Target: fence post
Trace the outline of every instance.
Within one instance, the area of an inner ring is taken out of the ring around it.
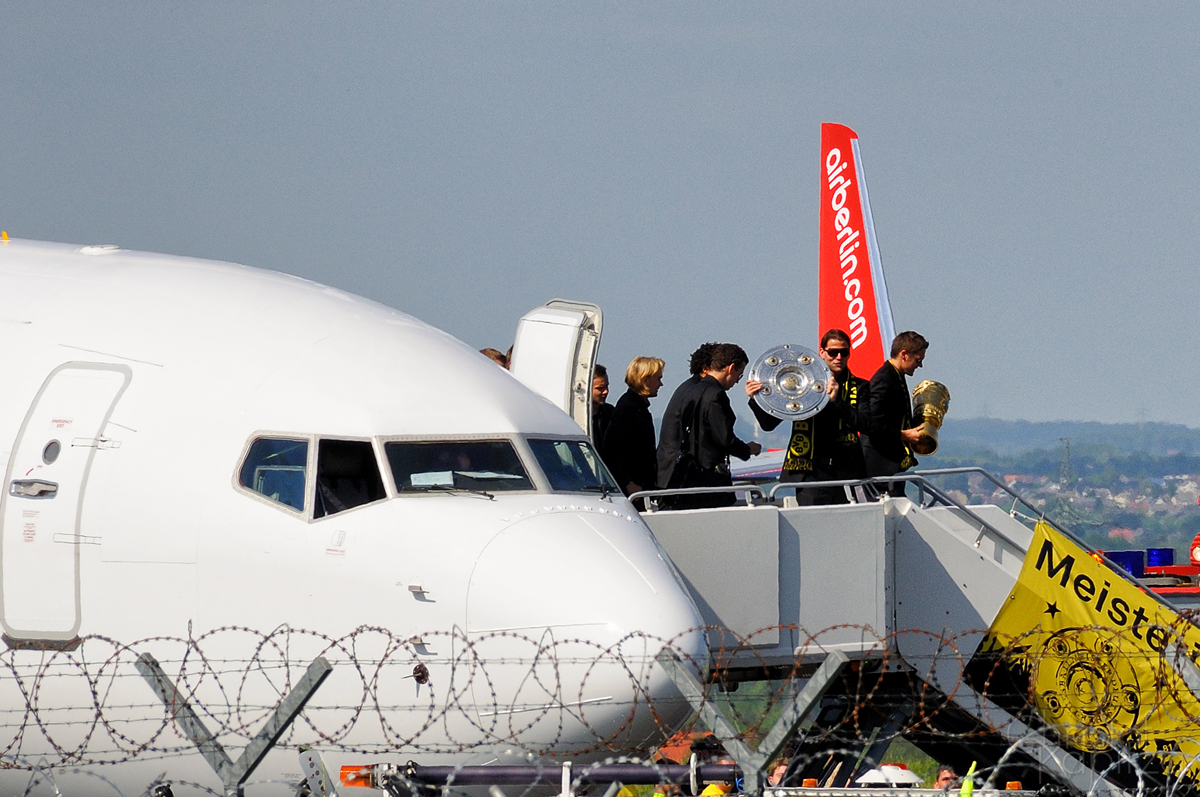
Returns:
[[[199,750],[202,756],[221,780],[227,797],[243,797],[243,784],[286,731],[311,697],[332,671],[332,667],[324,657],[319,657],[311,663],[297,684],[286,696],[234,763],[214,734],[210,732],[152,655],[144,653],[138,657],[135,666],[165,706],[184,734]]]
[[[765,768],[783,747],[787,740],[840,674],[849,661],[845,653],[837,650],[829,653],[820,667],[802,690],[794,696],[756,751],[739,738],[739,732],[724,716],[718,707],[707,699],[704,687],[673,650],[665,648],[657,655],[657,660],[674,683],[739,766],[743,774],[743,791],[751,796],[761,794],[764,784]]]

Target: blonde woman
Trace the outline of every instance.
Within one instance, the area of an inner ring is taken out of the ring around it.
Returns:
[[[601,457],[626,495],[642,490],[655,489],[657,467],[654,425],[649,408],[650,399],[657,396],[663,380],[664,360],[657,358],[640,356],[633,359],[626,370],[625,381],[629,388],[617,403],[605,436],[601,444]]]

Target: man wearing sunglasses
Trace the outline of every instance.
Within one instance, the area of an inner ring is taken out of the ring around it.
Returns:
[[[870,383],[852,375],[848,365],[851,349],[849,336],[843,330],[829,329],[821,338],[819,353],[833,374],[827,386],[829,401],[821,411],[811,418],[793,423],[780,480],[786,482],[832,481],[865,478],[866,470],[858,432],[865,428]],[[818,505],[848,503],[844,487],[822,487],[809,489],[797,489],[797,502],[802,505]],[[745,385],[751,409],[762,428],[769,432],[780,424],[782,420],[765,412],[753,398],[762,388],[762,382],[753,379]]]

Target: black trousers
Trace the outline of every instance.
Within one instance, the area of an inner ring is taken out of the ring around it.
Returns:
[[[847,504],[849,500],[844,487],[835,487],[797,488],[796,493],[797,504],[801,506]],[[781,473],[780,483],[798,483],[842,480],[856,477],[841,476],[836,474],[832,466],[814,463],[814,471],[785,471]]]
[[[680,510],[685,509],[712,508],[730,506],[736,504],[736,497],[733,491],[727,492],[691,495],[671,496],[664,501],[664,508]],[[718,466],[712,469],[696,469],[690,472],[681,487],[705,487],[732,486],[733,482],[727,468]]]
[[[884,477],[894,475],[902,471],[901,464],[884,457],[871,447],[864,446],[863,450],[868,476],[873,477]],[[887,482],[886,493],[893,497],[905,497],[906,481]]]

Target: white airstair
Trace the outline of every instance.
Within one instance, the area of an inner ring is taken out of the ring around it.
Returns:
[[[1037,510],[1025,503],[1001,481],[978,468],[908,474],[908,498],[884,498],[833,506],[796,506],[792,485],[741,486],[744,503],[725,508],[643,512],[643,517],[674,562],[710,629],[709,689],[733,690],[746,681],[802,679],[833,654],[851,661],[837,684],[825,692],[807,735],[828,747],[836,724],[852,721],[857,732],[841,741],[844,751],[807,765],[823,786],[846,786],[853,776],[875,766],[898,729],[923,729],[914,741],[963,770],[973,760],[1001,763],[1030,781],[1055,782],[1085,794],[1119,795],[1129,786],[1095,762],[1058,743],[1055,733],[1036,717],[1015,717],[975,687],[965,669],[1016,584],[1032,539]],[[935,485],[936,477],[967,474],[989,480],[1012,497],[1011,510],[993,505],[964,506]],[[873,494],[870,483],[844,482],[849,496]],[[652,505],[678,491],[658,491],[644,494]],[[869,674],[873,693],[865,701],[861,694]]]

